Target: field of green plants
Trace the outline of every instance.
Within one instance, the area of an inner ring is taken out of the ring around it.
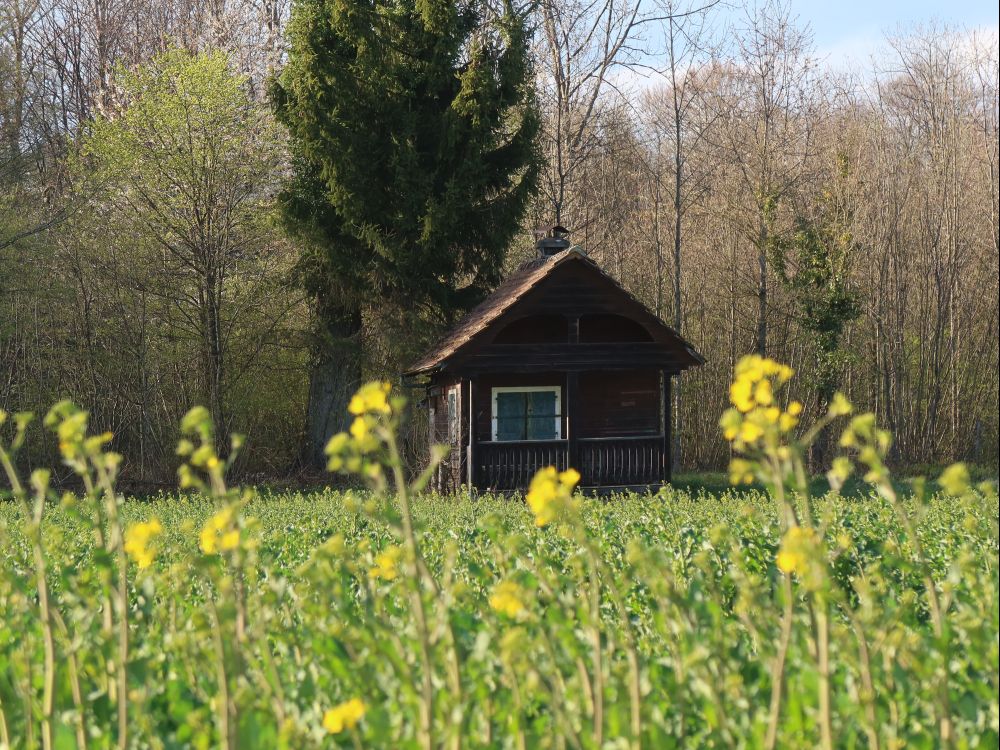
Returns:
[[[367,492],[256,493],[229,488],[214,436],[204,410],[193,410],[183,424],[181,493],[143,500],[124,499],[113,490],[120,458],[106,449],[110,435],[88,435],[86,413],[62,403],[45,419],[85,491],[58,496],[40,471],[22,483],[14,465],[27,418],[9,417],[0,454],[11,488],[0,504],[0,748],[247,748],[366,747],[370,748],[997,747],[998,738],[998,503],[992,487],[970,488],[961,467],[946,470],[936,495],[897,497],[882,462],[888,439],[864,414],[849,420],[829,479],[836,488],[856,467],[872,487],[869,495],[808,497],[800,456],[811,433],[794,434],[795,404],[767,412],[782,371],[752,371],[750,396],[734,386],[734,408],[721,425],[739,455],[732,479],[762,481],[768,491],[734,489],[718,494],[675,491],[587,500],[574,492],[575,472],[540,471],[525,498],[444,497],[421,491],[426,476],[405,482],[394,435],[403,404],[375,383],[352,401],[355,425],[330,445],[331,469],[360,473],[372,486]],[[829,421],[846,416],[850,406],[836,401]]]

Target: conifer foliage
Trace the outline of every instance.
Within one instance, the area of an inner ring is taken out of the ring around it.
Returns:
[[[306,286],[320,298],[335,296],[320,308],[342,319],[344,308],[356,309],[369,299],[405,299],[410,310],[419,307],[445,319],[477,302],[498,281],[505,252],[516,231],[536,183],[538,116],[534,105],[525,16],[507,1],[496,14],[475,0],[297,0],[288,29],[289,58],[272,89],[278,118],[289,130],[295,162],[294,175],[282,197],[287,226],[313,241],[304,262]]]

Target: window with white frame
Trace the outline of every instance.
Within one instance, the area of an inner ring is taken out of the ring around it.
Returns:
[[[513,387],[493,387],[492,392],[492,440],[497,441],[542,440],[561,439],[561,389],[557,386],[515,386]]]

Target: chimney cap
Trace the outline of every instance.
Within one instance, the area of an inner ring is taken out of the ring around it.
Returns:
[[[535,239],[540,240],[547,238],[563,239],[570,234],[569,230],[563,226],[557,223],[538,226],[534,231]]]
[[[543,258],[549,257],[559,253],[566,249],[570,246],[570,242],[567,238],[569,230],[558,224],[553,224],[540,227],[535,230],[536,248],[538,255]]]

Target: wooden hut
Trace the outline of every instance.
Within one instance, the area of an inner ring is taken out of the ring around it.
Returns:
[[[565,229],[555,226],[538,238],[537,257],[525,263],[405,373],[426,387],[431,443],[450,445],[451,453],[434,478],[434,486],[443,492],[466,484],[480,491],[524,489],[539,467],[577,468],[583,488],[642,487],[669,482],[671,466],[671,376],[704,361],[697,351],[606,273],[579,248],[569,246]]]

